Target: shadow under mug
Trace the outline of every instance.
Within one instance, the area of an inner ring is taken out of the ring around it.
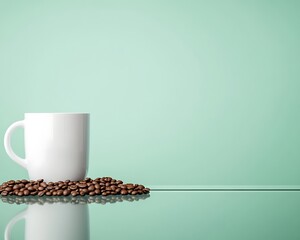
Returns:
[[[28,240],[67,240],[89,240],[89,213],[87,204],[58,203],[52,204],[47,203],[43,205],[34,204],[28,206],[28,208],[17,215],[7,224],[5,231],[5,240],[10,240],[11,231],[15,223],[22,219],[26,220],[25,229],[25,239]]]
[[[68,180],[77,181],[85,178],[88,166],[89,125],[89,113],[25,113],[24,120],[13,123],[6,131],[4,139],[4,146],[6,151],[10,158],[26,169],[27,169],[31,180],[43,179],[47,182],[52,181],[59,181]],[[24,127],[25,157],[27,158],[23,159],[14,153],[11,146],[11,135],[17,127]]]

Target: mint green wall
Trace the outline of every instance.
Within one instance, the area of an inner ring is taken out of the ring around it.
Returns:
[[[1,139],[10,123],[22,119],[24,112],[86,111],[91,113],[90,177],[109,175],[125,180],[153,185],[183,184],[187,185],[266,184],[300,184],[300,46],[300,1],[116,1],[0,1],[0,133]],[[0,151],[0,180],[27,177],[26,172],[10,160],[1,146]],[[15,134],[13,144],[18,152],[23,153],[22,130]]]

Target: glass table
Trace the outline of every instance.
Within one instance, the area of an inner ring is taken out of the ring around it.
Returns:
[[[152,190],[149,195],[131,196],[109,196],[105,197],[99,196],[75,198],[70,197],[46,198],[35,197],[26,199],[14,197],[2,197],[0,203],[1,218],[0,223],[1,239],[17,239],[36,240],[61,239],[65,240],[128,239],[211,239],[216,240],[233,239],[251,239],[255,240],[278,239],[300,239],[300,191],[296,190],[281,191],[277,190],[266,191],[249,189],[241,191],[237,189],[229,190],[186,190],[182,191]]]

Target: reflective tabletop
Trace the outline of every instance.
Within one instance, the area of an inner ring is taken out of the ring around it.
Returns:
[[[223,239],[300,239],[300,191],[261,191],[250,190],[242,191],[238,190],[170,191],[153,191],[149,195],[131,196],[109,196],[105,197],[99,196],[75,198],[69,197],[45,197],[19,198],[10,196],[1,198],[0,205],[1,218],[0,223],[1,239],[10,239],[43,240],[54,239],[75,240],[84,239],[89,240],[106,239]]]

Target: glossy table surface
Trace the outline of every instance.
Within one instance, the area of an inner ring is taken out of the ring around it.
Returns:
[[[73,198],[30,198],[2,197],[0,203],[1,220],[0,225],[1,236],[5,239],[24,239],[29,240],[42,239],[71,239],[75,240],[84,239],[90,240],[105,239],[223,239],[300,239],[300,191],[296,190],[282,191],[275,190],[267,191],[243,190],[232,190],[156,191],[152,190],[150,195],[138,196],[134,198],[120,196]]]

